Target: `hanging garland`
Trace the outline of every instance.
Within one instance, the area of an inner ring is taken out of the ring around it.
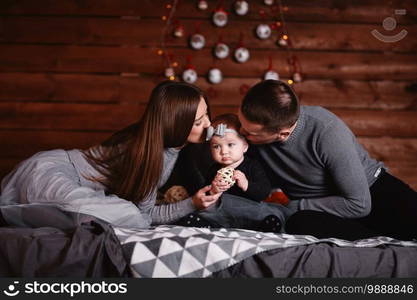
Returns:
[[[285,48],[287,52],[287,60],[289,67],[290,77],[292,78],[288,79],[288,84],[294,84],[295,81],[297,83],[302,81],[302,74],[301,65],[299,60],[297,56],[293,53],[292,49],[293,49],[292,41],[288,32],[288,28],[287,28],[285,20],[283,11],[288,9],[287,7],[283,7],[281,0],[277,0],[278,4],[279,15],[281,20],[282,33],[279,38],[277,42],[278,45]]]
[[[304,77],[302,73],[301,64],[297,56],[293,52],[293,45],[284,16],[284,11],[288,11],[288,7],[284,7],[281,0],[264,0],[263,4],[268,7],[271,13],[268,16],[264,9],[259,10],[261,21],[254,29],[254,35],[261,41],[270,39],[275,30],[279,33],[275,44],[279,47],[285,49],[287,56],[286,62],[288,66],[289,76],[288,83],[291,84],[301,82]],[[174,60],[173,55],[167,52],[167,37],[179,39],[186,37],[187,33],[185,27],[179,19],[174,18],[180,0],[174,0],[170,3],[165,5],[165,12],[161,19],[165,24],[161,34],[161,44],[159,49],[157,49],[157,54],[162,57],[164,67],[163,76],[168,79],[173,80],[178,79],[176,69],[179,63]],[[219,34],[218,38],[212,49],[212,53],[214,61],[207,74],[207,81],[213,85],[221,83],[223,79],[223,73],[217,62],[225,59],[230,56],[230,47],[222,40],[222,34]],[[219,0],[211,15],[211,20],[213,25],[221,29],[225,27],[229,24],[229,14],[225,8],[222,0]],[[200,23],[196,23],[194,32],[188,35],[188,39],[189,47],[197,51],[203,49],[206,45],[206,37],[200,31]],[[243,33],[241,31],[239,40],[236,47],[233,51],[232,56],[235,62],[242,64],[246,62],[250,59],[250,51],[245,45],[243,39]],[[198,76],[195,65],[191,63],[191,57],[189,55],[181,76],[181,79],[187,82],[193,83],[197,80]],[[249,11],[249,5],[248,1],[238,0],[233,3],[231,10],[239,17],[247,15]],[[264,79],[280,79],[279,72],[273,68],[272,63],[273,63],[272,56],[269,56],[268,66],[261,77]],[[196,5],[198,10],[205,11],[209,8],[208,1],[199,0]],[[240,88],[240,92],[246,88]]]

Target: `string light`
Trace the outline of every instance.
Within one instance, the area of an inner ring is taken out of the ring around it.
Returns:
[[[177,67],[179,63],[175,62],[171,63],[171,59],[167,52],[166,47],[166,40],[168,29],[170,28],[172,21],[174,15],[177,7],[178,1],[179,0],[174,0],[172,4],[167,4],[166,3],[165,8],[169,10],[169,12],[168,16],[166,15],[162,16],[162,20],[166,21],[165,26],[161,34],[161,46],[159,50],[157,51],[158,55],[162,56],[163,54],[165,61],[165,77],[169,79],[170,80],[175,80],[175,73],[173,69],[173,67]]]
[[[175,80],[179,77],[175,75],[174,67],[176,69],[179,65],[178,61],[174,61],[173,57],[169,55],[166,46],[168,32],[172,33],[173,29],[177,28],[180,25],[175,23],[174,16],[180,0],[172,0],[171,3],[166,4],[162,7],[167,10],[160,18],[165,22],[163,31],[161,32],[160,47],[156,50],[157,55],[162,57],[164,61],[165,69],[166,70],[170,68],[174,71],[170,74],[165,74],[164,78],[171,80]],[[288,12],[289,10],[288,6],[283,6],[281,0],[276,0],[275,3],[278,4],[271,8],[271,12],[279,8],[279,14],[274,18],[275,22],[271,26],[272,29],[276,29],[281,28],[282,32],[280,36],[280,45],[285,47],[289,58],[293,58],[291,38],[287,30],[283,12]],[[301,70],[298,61],[298,70],[295,64],[289,63],[288,71],[290,74],[288,81],[287,79],[288,84],[292,85],[301,80],[302,76]],[[201,10],[200,4],[204,6],[208,2],[204,1],[198,1],[199,7]],[[296,79],[295,75],[300,75],[300,80]],[[279,15],[280,19],[277,19]]]
[[[301,67],[298,60],[292,52],[292,44],[287,29],[284,16],[283,11],[287,12],[289,10],[288,6],[283,7],[281,0],[277,0],[279,7],[279,12],[282,24],[283,33],[280,38],[278,42],[279,45],[285,47],[287,52],[288,61],[290,65],[289,72],[293,71],[293,74],[290,74],[291,79],[288,80],[288,84],[292,85],[296,82],[300,82],[302,80],[301,71]]]

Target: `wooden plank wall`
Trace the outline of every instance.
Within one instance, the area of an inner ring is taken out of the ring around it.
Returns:
[[[161,57],[156,54],[164,25],[161,17],[166,11],[165,5],[172,1],[104,0],[1,0],[0,8],[0,177],[7,173],[16,163],[38,151],[56,148],[85,148],[102,140],[112,132],[136,120],[144,109],[150,89],[161,79],[157,75],[164,69]],[[303,104],[323,106],[333,111],[345,121],[375,158],[385,161],[393,173],[417,189],[417,5],[415,0],[380,1],[376,0],[319,0],[315,1],[283,0],[288,30],[293,41],[294,51],[301,63],[306,80],[294,86]],[[184,67],[187,55],[191,55],[199,74],[205,74],[213,63],[211,49],[221,33],[225,42],[235,48],[241,31],[245,33],[244,42],[251,52],[251,58],[246,64],[237,64],[230,58],[217,64],[226,76],[220,85],[212,86],[202,76],[196,84],[209,92],[213,114],[236,110],[242,96],[240,89],[242,84],[252,85],[259,81],[268,63],[268,57],[272,55],[274,68],[280,72],[282,78],[288,78],[289,74],[286,64],[287,52],[277,47],[274,39],[260,41],[251,34],[251,29],[261,22],[259,10],[263,1],[249,1],[251,8],[250,14],[240,18],[231,13],[229,25],[225,28],[215,28],[210,22],[211,13],[218,1],[209,1],[208,11],[199,11],[196,7],[197,1],[182,0],[175,14],[184,26],[187,34],[193,33],[196,24],[201,23],[200,31],[207,37],[207,46],[201,52],[188,49],[186,37],[179,39],[167,38],[168,49],[178,63],[177,73]],[[389,16],[395,17],[398,23],[392,34],[404,29],[409,33],[403,40],[395,43],[382,43],[369,34],[372,29],[388,34],[382,27],[382,21]],[[394,9],[406,9],[406,16],[394,16]],[[225,8],[229,9],[234,1],[224,1]]]

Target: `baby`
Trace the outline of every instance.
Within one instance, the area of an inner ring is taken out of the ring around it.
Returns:
[[[207,139],[210,143],[211,154],[215,163],[207,173],[206,185],[211,185],[210,194],[224,193],[219,201],[204,211],[193,213],[183,218],[177,225],[199,227],[226,227],[250,229],[267,232],[280,232],[285,218],[284,208],[268,204],[262,201],[267,198],[271,190],[271,185],[259,162],[245,155],[249,147],[244,137],[239,134],[240,124],[237,116],[233,114],[225,114],[217,117],[213,120],[212,127],[208,128]]]
[[[207,138],[210,142],[210,146],[212,157],[215,163],[208,172],[207,180],[207,184],[211,183],[211,187],[210,193],[215,194],[221,192],[227,193],[253,200],[259,202],[267,198],[271,190],[271,185],[262,167],[259,162],[244,155],[248,149],[248,144],[244,137],[239,134],[240,127],[240,123],[237,116],[233,114],[223,114],[214,119],[212,125],[208,130]]]

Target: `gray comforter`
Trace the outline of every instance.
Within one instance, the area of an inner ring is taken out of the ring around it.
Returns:
[[[265,233],[240,229],[219,229],[197,228],[167,225],[143,230],[133,229],[115,228],[116,234],[119,238],[127,257],[130,257],[130,266],[134,276],[143,278],[180,277],[341,277],[417,277],[417,242],[396,240],[386,237],[378,237],[351,242],[339,239],[318,239],[312,236]]]

